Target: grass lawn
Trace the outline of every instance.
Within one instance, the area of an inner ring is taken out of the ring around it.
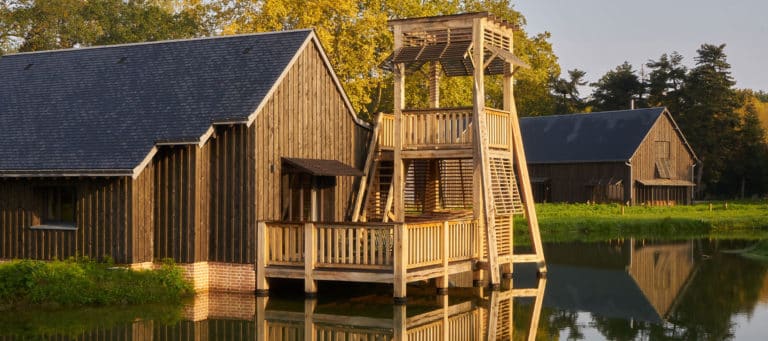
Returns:
[[[703,203],[687,206],[661,207],[641,206],[624,207],[614,204],[536,204],[537,213],[543,241],[551,242],[582,240],[580,241],[603,240],[629,237],[663,239],[713,238],[728,239],[768,239],[768,200],[729,202],[716,202],[708,203]],[[516,244],[524,245],[528,243],[527,228],[524,218],[519,217],[515,220]]]

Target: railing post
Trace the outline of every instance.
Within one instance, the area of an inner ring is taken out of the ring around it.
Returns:
[[[316,250],[316,235],[315,223],[308,222],[304,224],[304,254],[305,270],[304,268],[305,276],[305,295],[308,297],[315,297],[317,293],[317,284],[315,279],[314,281],[314,271],[316,264],[317,255]]]
[[[267,226],[265,222],[258,222],[257,226],[256,241],[256,291],[257,295],[265,295],[268,293],[269,287],[265,271],[269,253],[269,244],[267,238]]]
[[[407,225],[404,223],[394,223],[394,237],[395,241],[394,250],[394,277],[393,275],[394,297],[395,303],[400,304],[405,304],[406,299],[407,272],[406,274],[408,259],[408,240]]]
[[[441,233],[442,241],[442,248],[441,252],[442,256],[442,276],[438,278],[436,282],[437,286],[437,293],[440,295],[445,295],[448,293],[449,281],[449,275],[448,271],[450,243],[449,232],[449,221],[444,221],[442,225]]]

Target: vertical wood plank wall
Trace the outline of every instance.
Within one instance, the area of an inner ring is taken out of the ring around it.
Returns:
[[[236,125],[227,127],[218,127],[215,136],[208,144],[211,152],[209,165],[210,169],[209,236],[209,260],[218,262],[253,263],[255,253],[254,246],[255,206],[258,199],[255,189],[255,153],[255,126]]]
[[[28,228],[37,216],[31,187],[45,183],[40,180],[0,180],[0,258],[30,258],[43,259],[64,258],[77,254],[95,257],[110,256],[120,263],[145,262],[165,258],[184,263],[204,261],[254,263],[254,228],[256,220],[277,220],[281,218],[281,170],[283,157],[334,159],[359,169],[363,166],[370,129],[358,125],[350,114],[339,91],[314,44],[308,44],[250,127],[240,124],[216,127],[215,135],[204,145],[161,146],[150,164],[135,180],[130,178],[65,180],[77,185],[78,193],[77,231],[32,230]],[[333,216],[336,221],[344,220],[350,213],[358,178],[337,176]]]
[[[22,258],[48,260],[65,258],[77,255],[99,258],[109,256],[119,263],[133,263],[133,231],[129,217],[133,181],[129,178],[99,178],[97,179],[74,179],[64,180],[42,179],[8,179],[0,180],[0,258],[7,259]],[[35,199],[34,186],[58,185],[75,186],[77,195],[76,223],[77,231],[31,229],[30,226],[39,224],[39,213],[41,209]]]
[[[622,162],[609,162],[605,163],[579,163],[557,164],[529,164],[529,173],[531,178],[549,178],[551,181],[551,196],[550,198],[552,202],[585,202],[591,199],[591,192],[587,186],[590,181],[602,179],[622,179],[626,182],[626,170],[627,166]]]
[[[202,212],[209,208],[201,203],[207,196],[207,188],[201,187],[201,183],[207,179],[207,167],[203,167],[202,163],[206,150],[194,145],[166,147],[160,148],[153,163],[154,185],[154,254],[155,259],[171,258],[178,262],[188,263],[208,260],[208,245],[207,220],[203,221],[202,216],[208,216]]]
[[[364,162],[367,139],[362,140],[367,134],[369,130],[356,124],[350,115],[328,69],[324,65],[319,52],[313,44],[309,44],[262,110],[254,122],[256,138],[256,156],[257,220],[277,220],[281,218],[280,193],[281,157],[288,157],[327,159],[334,159],[361,169]],[[337,177],[335,220],[341,220],[347,215],[353,199],[356,181],[355,177]]]
[[[670,163],[673,170],[672,179],[692,181],[692,166],[694,162],[693,158],[684,144],[669,118],[666,114],[661,116],[657,122],[651,129],[645,139],[637,150],[632,160],[632,173],[633,179],[651,179],[658,178],[655,165],[657,157],[655,146],[656,141],[670,141],[669,153]],[[687,200],[677,203],[689,203],[692,187],[663,188],[654,192],[662,193],[666,196],[666,190],[672,191],[672,199],[678,199],[682,197]],[[651,191],[659,187],[644,187],[636,184],[634,190],[637,203],[641,203],[651,198]]]

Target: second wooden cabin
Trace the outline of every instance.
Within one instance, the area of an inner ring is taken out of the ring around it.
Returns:
[[[521,118],[521,125],[536,202],[613,202],[634,204],[659,205],[690,204],[693,194],[695,169],[700,162],[666,107],[643,109]]]

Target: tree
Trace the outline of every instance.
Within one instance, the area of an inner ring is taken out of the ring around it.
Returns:
[[[555,96],[555,114],[564,114],[580,112],[584,111],[586,106],[583,98],[580,97],[579,87],[588,84],[584,79],[586,72],[578,69],[568,70],[569,79],[560,78],[553,81],[552,88],[553,95]]]
[[[735,83],[731,77],[730,68],[724,51],[726,44],[716,45],[704,44],[697,50],[696,67],[689,72],[683,89],[684,107],[678,116],[678,122],[699,157],[703,162],[703,167],[699,167],[697,177],[707,186],[711,187],[711,191],[716,191],[717,185],[722,179],[723,173],[735,160],[739,148],[738,133],[741,120],[735,110],[741,106],[741,98],[733,87]]]
[[[509,0],[440,0],[427,2],[414,0],[324,0],[314,1],[292,0],[228,0],[219,17],[219,22],[225,34],[229,34],[302,28],[314,28],[328,55],[330,60],[354,107],[362,117],[370,117],[378,111],[392,111],[392,100],[391,75],[379,67],[392,52],[392,37],[387,24],[387,19],[443,15],[477,11],[489,11],[497,16],[521,27],[525,24],[525,18],[511,7]],[[551,74],[559,75],[559,67],[546,33],[531,37],[522,29],[515,32],[515,52],[524,61],[533,66],[532,70],[522,70],[516,74],[516,97],[519,111],[522,115],[532,113],[537,114],[552,111],[548,104],[552,102],[546,87]],[[471,97],[467,96],[468,80],[443,77],[441,81],[441,102],[445,105],[463,105]],[[425,89],[423,72],[407,77],[408,95],[405,102],[412,102],[425,97],[419,96]],[[501,87],[488,87],[487,94],[491,101],[501,97]]]
[[[617,110],[628,109],[634,99],[636,107],[643,106],[641,102],[643,91],[643,85],[633,69],[632,65],[627,62],[624,62],[613,70],[609,71],[596,82],[589,85],[595,88],[592,95],[593,99],[592,102],[595,111]]]
[[[207,33],[200,18],[190,11],[170,12],[155,4],[158,1],[138,0],[129,1],[115,0],[0,0],[0,47],[3,53],[18,51],[36,51],[84,46],[159,40],[192,37]]]
[[[650,107],[664,106],[672,112],[676,113],[680,111],[683,105],[682,91],[687,73],[687,68],[682,64],[683,56],[674,51],[671,55],[664,54],[656,61],[650,59],[646,65],[651,71],[649,75],[648,88],[648,95],[647,102]]]

